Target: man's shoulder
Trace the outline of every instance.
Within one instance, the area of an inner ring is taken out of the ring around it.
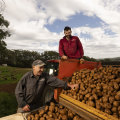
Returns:
[[[76,36],[72,36],[72,39],[70,40],[75,41],[77,42],[81,40]]]
[[[22,76],[25,78],[29,76],[32,76],[32,71],[29,71]]]
[[[78,39],[78,37],[76,36],[72,36],[72,39]]]
[[[60,41],[64,41],[66,39],[63,38],[61,39],[60,40]]]
[[[25,83],[26,80],[28,80],[27,77],[28,79],[31,74],[31,71],[28,72],[23,75],[19,81],[19,83],[22,83],[20,82]]]
[[[65,41],[66,40],[65,35],[64,37],[59,40],[61,41]]]

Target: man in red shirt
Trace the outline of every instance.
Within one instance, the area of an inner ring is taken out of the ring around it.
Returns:
[[[60,58],[65,60],[69,58],[70,59],[80,59],[80,61],[84,61],[84,59],[82,58],[84,54],[83,48],[81,43],[78,37],[76,36],[72,36],[71,34],[72,32],[70,27],[66,26],[64,29],[64,32],[65,36],[60,40],[59,45],[59,55],[62,57]]]

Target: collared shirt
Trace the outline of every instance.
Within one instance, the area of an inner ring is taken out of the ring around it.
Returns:
[[[32,105],[36,104],[37,106],[40,102],[40,100],[44,89],[46,84],[47,84],[53,87],[62,87],[66,89],[67,87],[67,83],[53,76],[49,76],[49,77],[44,73],[40,76],[36,76],[38,77],[34,76],[34,75],[32,71],[28,72],[21,78],[21,79],[18,83],[15,90],[15,93],[18,104],[18,108],[19,107],[21,108],[28,104],[32,109]]]
[[[60,40],[59,45],[59,55],[61,56],[66,55],[64,56],[69,56],[67,57],[73,59],[82,58],[84,54],[84,53],[82,45],[78,37],[76,36],[71,36],[71,39],[69,40],[66,39],[66,37],[62,37],[64,38]]]

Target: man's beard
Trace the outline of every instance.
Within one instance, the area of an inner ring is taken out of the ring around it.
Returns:
[[[67,38],[70,38],[72,36],[70,35],[66,35]]]

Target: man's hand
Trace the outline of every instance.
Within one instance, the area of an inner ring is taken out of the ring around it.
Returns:
[[[28,112],[26,111],[30,111],[30,106],[29,105],[25,105],[22,109],[22,110]]]
[[[82,57],[80,60],[80,64],[83,64],[84,63],[84,59]]]
[[[60,58],[64,60],[68,59],[68,57],[64,55]]]
[[[79,88],[79,84],[67,84],[67,86],[74,90],[78,88]]]

